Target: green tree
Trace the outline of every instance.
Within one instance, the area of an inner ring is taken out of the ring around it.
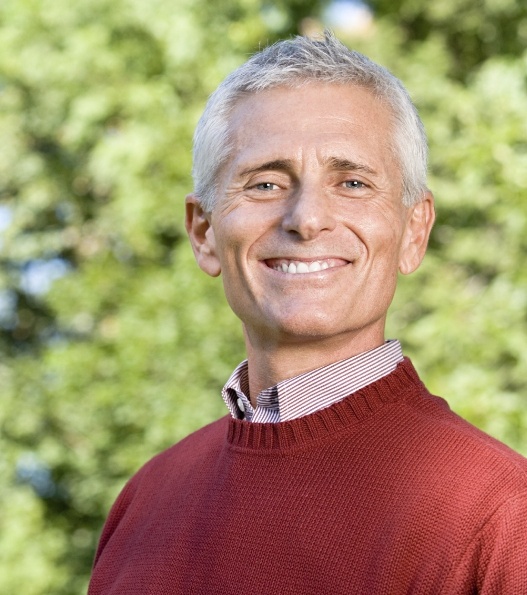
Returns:
[[[396,26],[404,41],[405,47],[411,51],[422,43],[433,39],[441,43],[448,52],[449,64],[449,73],[457,79],[465,81],[471,74],[474,68],[481,66],[487,59],[499,56],[516,59],[527,46],[527,4],[522,0],[443,0],[439,2],[426,2],[418,0],[371,0],[370,4],[379,16]]]

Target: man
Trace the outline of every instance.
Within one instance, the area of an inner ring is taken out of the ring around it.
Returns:
[[[429,394],[397,341],[385,341],[384,328],[398,273],[411,274],[421,263],[434,219],[433,198],[426,186],[426,141],[421,122],[404,88],[390,73],[328,36],[320,41],[299,38],[277,44],[256,55],[223,82],[210,99],[195,135],[194,168],[195,192],[187,197],[187,229],[199,267],[211,276],[222,275],[227,300],[243,324],[248,359],[235,370],[222,393],[231,414],[197,432],[149,462],[127,485],[113,508],[101,538],[90,589],[91,595],[124,593],[179,594],[453,594],[518,595],[527,592],[527,461],[454,415],[443,400]]]

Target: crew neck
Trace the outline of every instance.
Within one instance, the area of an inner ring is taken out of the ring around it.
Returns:
[[[372,416],[385,405],[399,400],[410,392],[426,390],[410,360],[406,357],[393,372],[326,408],[309,415],[288,421],[276,423],[256,423],[230,418],[227,439],[231,446],[245,449],[261,451],[276,451],[287,450],[306,446],[310,443],[329,437],[340,431],[353,426]]]

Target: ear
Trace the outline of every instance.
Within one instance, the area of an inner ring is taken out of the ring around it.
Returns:
[[[421,201],[409,208],[408,218],[400,254],[399,265],[399,269],[402,274],[409,274],[415,271],[421,263],[424,257],[432,227],[435,220],[434,199],[431,192],[427,191]]]
[[[199,198],[193,194],[189,194],[186,198],[186,208],[185,225],[196,260],[200,268],[206,273],[213,277],[219,276],[221,272],[221,266],[216,251],[214,232],[211,223],[211,215],[203,210]]]

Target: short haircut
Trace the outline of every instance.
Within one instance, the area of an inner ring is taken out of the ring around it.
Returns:
[[[210,96],[203,114],[198,123],[194,137],[193,162],[193,175],[195,192],[205,211],[211,212],[215,205],[220,171],[233,151],[230,136],[230,116],[239,101],[251,94],[278,87],[297,88],[310,83],[322,83],[359,86],[368,90],[391,110],[394,122],[390,143],[390,147],[401,170],[402,178],[402,200],[406,207],[421,201],[427,189],[426,182],[428,150],[426,135],[422,122],[408,93],[400,81],[387,70],[358,52],[348,49],[330,33],[326,31],[324,39],[313,39],[301,36],[278,42],[257,53],[227,77]]]

